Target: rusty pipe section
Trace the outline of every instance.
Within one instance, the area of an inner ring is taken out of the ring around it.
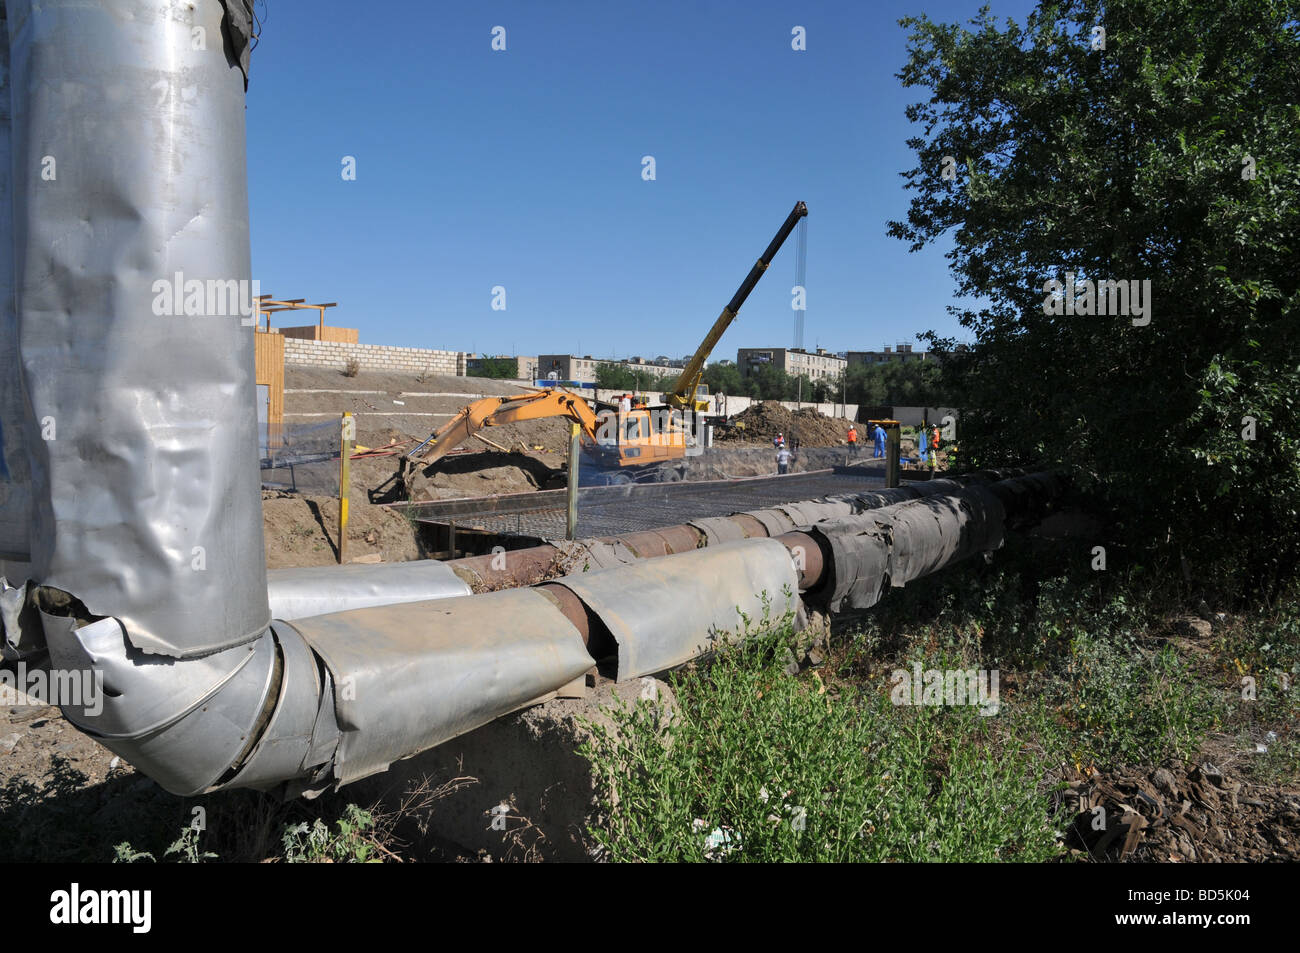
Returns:
[[[602,661],[616,679],[634,678],[672,668],[741,636],[800,619],[799,587],[810,604],[830,609],[874,605],[887,585],[898,586],[1001,544],[1004,525],[1060,490],[1053,477],[1037,475],[988,486],[978,484],[897,503],[768,539],[738,540],[681,554],[565,576],[533,587],[352,610],[273,624],[268,638],[204,659],[159,667],[130,647],[119,620],[108,618],[80,627],[71,619],[46,617],[51,651],[61,668],[97,668],[110,689],[99,713],[65,708],[68,718],[178,794],[239,785],[307,795],[359,779],[545,696]]]
[[[446,565],[475,592],[535,584],[564,570],[571,563],[593,562],[599,569],[620,562],[684,553],[711,545],[748,538],[782,538],[801,527],[931,495],[957,491],[971,483],[1000,481],[1024,475],[1020,470],[983,471],[957,478],[920,482],[893,489],[876,490],[819,500],[799,501],[768,508],[620,535],[560,544],[550,544],[446,561]],[[807,545],[807,540],[790,540],[790,546],[803,546],[804,558],[812,562],[801,572],[800,589],[809,589],[820,573],[821,550]]]

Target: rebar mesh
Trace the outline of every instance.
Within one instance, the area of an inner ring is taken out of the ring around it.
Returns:
[[[759,509],[784,503],[855,493],[885,485],[880,470],[864,469],[859,472],[812,473],[736,480],[621,487],[616,495],[597,488],[579,491],[579,532],[582,537],[609,536],[683,523],[694,519]],[[551,491],[537,494],[522,494],[482,512],[466,512],[463,504],[442,508],[436,503],[421,504],[417,518],[422,522],[444,525],[454,522],[457,528],[551,540],[564,539],[566,527],[564,494]]]
[[[263,489],[284,490],[312,495],[338,496],[339,487],[339,458],[342,440],[341,422],[336,419],[324,423],[306,424],[285,424],[272,428],[268,439],[269,445],[262,448],[261,477]]]

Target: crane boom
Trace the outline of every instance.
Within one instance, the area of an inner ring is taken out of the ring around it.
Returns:
[[[756,262],[736,292],[721,313],[679,377],[675,391],[666,397],[666,403],[673,408],[696,411],[707,410],[707,401],[698,400],[696,395],[702,378],[705,361],[752,291],[791,232],[802,218],[808,214],[807,205],[799,200],[763,253]]]

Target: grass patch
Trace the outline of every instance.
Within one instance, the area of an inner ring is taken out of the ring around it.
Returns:
[[[713,660],[699,676],[675,679],[678,706],[666,729],[648,702],[612,711],[613,730],[595,724],[584,752],[596,769],[603,816],[592,832],[608,859],[619,861],[943,861],[1044,860],[1058,854],[1059,831],[1048,822],[1041,770],[1032,752],[971,708],[898,707],[881,693],[846,686],[831,692],[816,678],[792,676],[784,671],[789,631],[751,640]]]

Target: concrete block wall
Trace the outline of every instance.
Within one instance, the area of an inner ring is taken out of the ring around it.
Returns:
[[[846,416],[851,420],[855,419],[858,412],[858,404],[820,403],[816,404],[809,402],[800,403],[789,401],[781,401],[780,405],[790,410],[810,408],[832,418]],[[741,413],[760,400],[738,395],[727,395],[726,400],[726,409],[728,416]],[[600,401],[615,402],[624,391],[601,388],[594,391]],[[664,403],[665,394],[661,392],[636,392],[645,394],[651,405]],[[710,413],[716,414],[720,413],[719,403],[717,395],[710,395]]]
[[[284,361],[288,365],[324,367],[343,369],[351,358],[357,358],[362,370],[408,373],[431,373],[464,376],[466,372],[466,352],[307,340],[285,337]]]
[[[893,410],[894,416],[904,426],[918,427],[927,417],[931,424],[942,426],[944,416],[951,416],[955,419],[959,416],[959,412],[956,408],[910,406],[895,406]]]

